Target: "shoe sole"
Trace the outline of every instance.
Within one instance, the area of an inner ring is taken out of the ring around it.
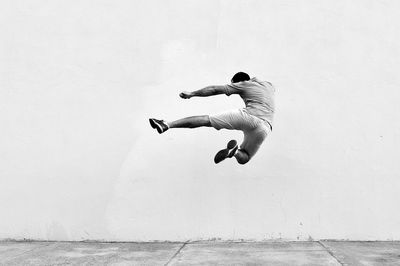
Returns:
[[[232,140],[228,143],[227,148],[229,148],[230,152],[229,150],[228,158],[232,158],[234,155],[238,148],[237,142],[236,140]]]
[[[214,158],[214,162],[217,164],[226,159],[226,158],[230,158],[233,157],[235,150],[236,152],[237,146],[237,142],[236,140],[232,140],[228,142],[227,147],[226,149],[221,150],[216,154]]]
[[[159,134],[163,133],[162,132],[162,128],[152,119],[149,119],[150,124],[152,128],[156,129]]]

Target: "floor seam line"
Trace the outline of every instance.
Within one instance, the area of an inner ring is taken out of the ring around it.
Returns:
[[[190,241],[190,240],[187,241],[183,243],[183,244],[168,261],[165,265],[166,266],[168,266],[173,260],[181,251]]]
[[[329,248],[324,245],[321,241],[317,241],[333,258],[341,265],[344,266],[345,264],[339,260]]]
[[[48,244],[43,246],[35,247],[29,250],[23,252],[19,254],[15,255],[11,258],[7,259],[5,262],[11,261],[23,256],[27,254],[35,251],[39,249],[47,247],[55,243],[50,243]]]

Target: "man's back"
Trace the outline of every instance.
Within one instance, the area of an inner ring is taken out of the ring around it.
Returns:
[[[245,103],[246,107],[245,109],[248,113],[257,117],[267,122],[272,125],[275,106],[274,103],[274,95],[275,89],[271,83],[265,81],[261,81],[256,78],[252,78],[251,80],[234,83],[229,84],[225,86],[225,94],[229,96],[229,95],[234,94],[239,94]]]

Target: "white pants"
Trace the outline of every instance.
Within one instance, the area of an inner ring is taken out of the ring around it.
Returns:
[[[218,130],[222,129],[235,130],[239,130],[243,131],[244,135],[244,139],[242,144],[240,145],[240,149],[244,150],[249,154],[250,158],[254,156],[267,136],[271,131],[270,125],[265,121],[257,117],[247,113],[246,109],[238,109],[236,110],[232,110],[209,116],[212,127]]]

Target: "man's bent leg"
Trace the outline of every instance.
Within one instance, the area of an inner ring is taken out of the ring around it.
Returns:
[[[183,118],[175,121],[169,122],[167,122],[169,128],[188,128],[207,127],[211,127],[211,124],[210,119],[208,115],[202,115],[200,116],[195,116]]]
[[[253,130],[244,132],[244,140],[235,156],[236,159],[239,164],[245,164],[250,161],[252,157],[256,154],[268,134],[268,131],[263,127],[265,126],[261,126],[260,128]]]

